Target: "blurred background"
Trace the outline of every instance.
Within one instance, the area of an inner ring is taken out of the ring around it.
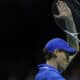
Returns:
[[[7,0],[2,0],[4,1],[0,1],[0,20],[1,18],[0,27],[0,80],[6,80],[4,79],[13,80],[33,80],[35,75],[37,71],[37,66],[38,64],[43,62],[41,51],[45,43],[50,39],[54,37],[61,37],[65,39],[66,39],[66,34],[61,31],[61,30],[56,24],[53,18],[52,19],[51,9],[51,5],[52,1],[50,0],[33,0],[35,1],[29,0]],[[63,73],[63,76],[67,78],[69,80],[79,80],[80,78],[79,73],[80,75],[80,54],[78,54],[67,70]]]

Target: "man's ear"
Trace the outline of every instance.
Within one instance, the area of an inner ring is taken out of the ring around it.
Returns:
[[[59,53],[59,50],[57,49],[55,49],[53,54],[57,57]]]

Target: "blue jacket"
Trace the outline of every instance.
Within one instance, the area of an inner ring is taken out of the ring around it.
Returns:
[[[60,74],[60,72],[55,68],[49,65],[45,64],[40,64],[39,66],[38,64],[39,70],[39,71],[36,75],[34,80],[65,80]]]

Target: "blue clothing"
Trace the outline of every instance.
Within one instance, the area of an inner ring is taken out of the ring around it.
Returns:
[[[51,66],[47,64],[42,64],[38,65],[39,69],[39,71],[36,75],[34,80],[65,80],[60,74],[60,73],[56,68]]]

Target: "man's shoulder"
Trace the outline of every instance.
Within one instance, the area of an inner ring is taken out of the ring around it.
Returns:
[[[44,74],[45,76],[50,77],[55,77],[62,78],[61,74],[60,73],[56,71],[52,71],[48,70],[49,71],[45,71]]]
[[[50,71],[51,70],[46,70],[42,72],[38,72],[36,76],[36,80],[43,80],[41,79],[50,80],[65,80],[58,72]]]

